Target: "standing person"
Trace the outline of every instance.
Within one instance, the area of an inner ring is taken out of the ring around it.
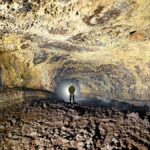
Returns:
[[[72,100],[74,104],[75,101],[75,94],[74,96],[75,91],[75,87],[72,85],[71,85],[68,90],[70,94],[70,104]]]

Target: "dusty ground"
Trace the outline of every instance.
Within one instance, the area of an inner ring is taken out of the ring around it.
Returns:
[[[53,101],[52,99],[46,100],[43,99],[39,100],[33,100],[31,101],[27,101],[20,103],[18,103],[13,106],[3,108],[0,112],[0,150],[66,150],[121,150],[150,150],[150,123],[145,115],[140,113],[140,118],[138,113],[130,112],[123,112],[112,109],[98,108],[94,108],[86,106],[82,106],[77,104],[73,105],[68,103]]]

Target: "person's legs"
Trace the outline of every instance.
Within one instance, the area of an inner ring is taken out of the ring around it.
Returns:
[[[73,94],[73,103],[75,103],[75,96]]]
[[[71,104],[71,100],[72,96],[70,94],[70,102]]]

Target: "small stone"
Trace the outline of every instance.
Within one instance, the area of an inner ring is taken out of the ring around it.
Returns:
[[[12,138],[12,134],[10,133],[8,133],[8,138]]]
[[[46,103],[43,103],[43,108],[47,108],[47,107]]]
[[[116,138],[113,138],[112,141],[116,144],[118,141]]]
[[[16,119],[12,119],[11,121],[12,125],[15,125],[16,123]]]
[[[0,125],[0,130],[2,130],[6,128],[2,125]]]

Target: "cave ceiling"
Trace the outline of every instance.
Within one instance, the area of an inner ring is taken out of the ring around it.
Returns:
[[[57,85],[64,80],[72,80],[79,83],[81,95],[88,96],[102,97],[116,99],[124,99],[131,100],[135,99],[142,100],[149,100],[150,96],[150,11],[150,0],[63,0],[29,0],[25,1],[13,0],[0,0],[0,68],[1,72],[0,79],[0,86],[29,88],[46,90],[54,92]]]

